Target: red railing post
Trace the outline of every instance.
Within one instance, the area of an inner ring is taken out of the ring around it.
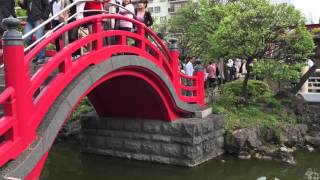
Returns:
[[[92,29],[92,33],[100,33],[102,30],[102,20],[103,19],[100,18],[96,19],[96,21],[93,21]],[[103,45],[103,39],[101,38],[97,39],[93,44],[93,49],[96,50],[101,49]]]
[[[5,84],[6,88],[11,87],[15,90],[16,104],[16,111],[15,117],[17,118],[18,128],[18,136],[22,138],[22,147],[26,147],[32,138],[33,139],[35,136],[35,132],[30,132],[30,116],[33,112],[32,111],[32,98],[27,96],[28,85],[30,84],[30,78],[27,70],[28,66],[25,65],[24,56],[24,45],[23,41],[22,34],[17,30],[19,25],[19,20],[12,17],[10,17],[3,20],[3,24],[6,26],[7,30],[2,37],[3,45],[4,72],[5,74]]]
[[[197,89],[197,94],[196,92],[197,98],[197,103],[203,108],[205,104],[205,98],[204,81],[205,75],[203,70],[201,71],[196,71],[195,70],[194,75],[197,79],[196,81],[198,82],[196,83]]]
[[[137,32],[139,35],[147,38],[146,36],[148,35],[146,34],[144,26],[140,25],[138,25],[137,28]],[[139,41],[137,41],[137,46],[141,49],[146,50],[146,46],[143,40]]]
[[[177,45],[177,40],[175,39],[171,39],[169,40],[170,42],[169,49],[171,58],[172,60],[171,64],[173,75],[173,83],[177,93],[180,98],[181,95],[180,80],[180,76],[179,71],[180,73],[179,66],[179,56],[180,54],[179,49]]]

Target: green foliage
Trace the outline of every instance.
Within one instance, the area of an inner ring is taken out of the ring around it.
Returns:
[[[266,129],[275,129],[275,127],[281,124],[290,124],[301,123],[301,118],[295,115],[288,104],[293,102],[289,100],[284,100],[275,98],[266,84],[258,81],[249,81],[249,90],[254,89],[250,94],[250,103],[245,105],[246,104],[239,104],[239,98],[241,100],[239,93],[241,96],[241,92],[238,88],[242,86],[240,81],[236,81],[225,85],[227,90],[223,96],[216,98],[212,105],[213,113],[226,115],[227,119],[225,127],[227,131],[231,131],[239,128],[243,128],[258,125]]]
[[[179,9],[175,16],[169,20],[170,32],[177,36],[179,45],[182,49],[181,53],[182,57],[193,55],[199,56],[205,59],[236,58],[246,59],[248,64],[252,63],[254,59],[260,60],[267,58],[267,51],[272,47],[275,60],[291,65],[287,67],[292,68],[292,65],[298,64],[303,62],[309,57],[313,55],[315,46],[313,42],[312,36],[307,30],[305,26],[306,21],[299,11],[292,6],[287,4],[272,4],[267,0],[246,0],[228,1],[225,3],[220,0],[208,1],[203,0],[199,2],[191,2]],[[281,66],[286,75],[272,75],[273,78],[280,79],[285,79],[284,77],[288,75],[290,80],[298,78],[295,71],[287,70],[286,66]],[[243,96],[247,96],[247,90],[246,81],[244,81],[243,92]],[[250,78],[251,67],[248,67],[246,79]]]
[[[314,46],[313,38],[311,34],[306,28],[305,26],[300,26],[289,32],[284,35],[280,36],[278,45],[277,58],[285,61],[289,64],[301,63],[305,62],[306,59],[314,54],[315,44]]]
[[[224,97],[226,101],[227,102],[231,105],[239,106],[243,106],[244,104],[244,99],[242,95],[242,91],[241,86],[242,88],[242,82],[241,80],[237,80],[229,83],[224,86]],[[265,83],[261,81],[250,80],[248,83],[248,90],[249,88],[248,95],[248,103],[253,103],[260,99],[264,97],[268,97],[272,95],[272,93],[268,85]]]
[[[76,120],[80,118],[81,114],[82,114],[94,111],[94,109],[90,102],[88,98],[84,98],[79,104],[76,109],[75,109],[71,115],[70,120],[73,121],[71,120]]]
[[[21,9],[17,9],[19,10],[16,10],[16,16],[19,17],[26,17],[27,15],[27,14],[26,10]]]
[[[175,35],[178,39],[179,46],[181,49],[181,55],[184,57],[188,56],[193,55],[199,56],[205,58],[210,58],[211,55],[209,50],[210,50],[209,42],[208,40],[212,33],[217,29],[219,21],[224,16],[223,11],[219,8],[222,6],[220,1],[207,1],[203,0],[199,2],[190,2],[179,9],[176,13],[169,21],[170,33]]]
[[[296,64],[291,64],[293,65],[284,62],[284,61],[265,60],[261,60],[254,64],[253,69],[253,73],[257,76],[264,79],[270,79],[274,81],[290,83],[298,82],[301,77],[301,70],[304,65],[305,64],[300,63]]]
[[[157,33],[162,33],[164,36],[167,32],[168,21],[167,23],[167,21],[160,23],[160,22],[157,17],[153,17],[154,24],[153,22],[152,29]]]
[[[293,6],[284,4],[278,5],[272,5],[266,0],[241,0],[232,4],[228,4],[223,7],[225,14],[217,30],[212,35],[210,38],[210,44],[212,48],[212,52],[214,56],[229,58],[233,58],[237,57],[250,60],[255,58],[260,59],[265,56],[271,42],[275,45],[275,52],[279,55],[278,59],[281,60],[300,61],[304,60],[313,53],[314,46],[311,35],[305,28],[305,20],[297,9],[296,11]],[[294,30],[290,30],[290,28],[294,28]]]
[[[227,4],[221,8],[224,10],[224,16],[220,22],[218,28],[213,33],[209,39],[211,47],[212,56],[227,58],[239,58],[246,59],[248,64],[253,63],[254,59],[260,60],[268,57],[267,52],[272,44],[274,54],[276,59],[291,64],[301,63],[311,56],[315,47],[311,35],[307,30],[305,26],[305,20],[302,16],[301,13],[292,6],[287,4],[272,4],[267,0],[240,0],[236,2]],[[248,93],[247,80],[250,78],[251,68],[249,65],[243,84],[242,93],[245,98],[245,101],[248,101],[247,91]],[[292,71],[284,71],[288,73]]]

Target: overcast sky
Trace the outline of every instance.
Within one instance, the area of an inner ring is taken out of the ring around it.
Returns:
[[[308,20],[308,23],[312,23],[310,22],[313,21],[313,23],[319,23],[320,13],[320,0],[270,0],[273,2],[279,2],[281,3],[286,2],[295,5],[295,7],[301,11],[305,16]]]

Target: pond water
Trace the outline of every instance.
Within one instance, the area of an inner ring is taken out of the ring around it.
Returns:
[[[222,156],[194,168],[188,168],[137,161],[83,153],[79,152],[79,146],[76,142],[70,141],[56,143],[53,145],[41,177],[42,180],[92,180],[97,179],[102,180],[106,179],[115,180],[191,180],[320,180],[320,152],[297,152],[295,155],[298,165],[288,165],[270,161],[248,160],[242,160],[229,156]]]

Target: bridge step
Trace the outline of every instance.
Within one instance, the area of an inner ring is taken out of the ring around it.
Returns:
[[[200,111],[196,111],[195,113],[195,117],[198,118],[206,118],[210,115],[212,114],[212,107],[206,107],[204,110]]]
[[[139,160],[193,167],[222,154],[223,154],[224,136],[224,118],[221,116],[211,115],[204,119],[196,118],[187,118],[178,120],[174,122],[159,121],[153,120],[131,119],[107,118],[99,119],[95,113],[89,113],[81,118],[81,126],[82,130],[81,137],[81,151],[86,152],[118,157]]]

